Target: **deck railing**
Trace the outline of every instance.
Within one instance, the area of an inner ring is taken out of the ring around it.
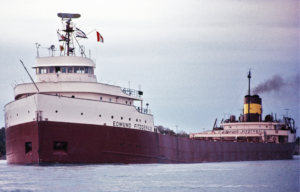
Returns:
[[[127,95],[137,97],[141,97],[142,94],[143,96],[143,92],[141,91],[133,90],[135,89],[123,88],[121,86],[121,89],[123,92],[124,93]]]
[[[148,114],[150,110],[146,108],[145,110],[145,108],[141,109],[141,107],[135,106],[136,110],[141,113],[146,114]]]

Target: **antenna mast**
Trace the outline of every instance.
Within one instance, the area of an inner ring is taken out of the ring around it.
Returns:
[[[69,47],[70,41],[70,33],[74,31],[72,27],[70,27],[70,25],[71,19],[70,19],[66,21],[66,29],[64,30],[67,34],[67,40],[66,38],[67,46],[67,56],[69,56],[69,51],[70,51]]]
[[[37,53],[37,57],[39,57],[39,50],[38,50],[41,45],[37,43],[36,42]]]
[[[71,48],[70,50],[70,42],[71,34],[69,34],[74,32],[73,25],[71,25],[71,19],[74,18],[78,18],[82,15],[78,14],[64,13],[57,13],[58,17],[62,18],[63,21],[65,17],[67,19],[66,24],[66,28],[62,30],[65,32],[66,32],[66,38],[67,52],[67,56],[69,56],[69,52],[73,52],[74,50],[74,48]]]
[[[250,122],[250,98],[251,100],[250,91],[250,84],[251,74],[251,70],[249,70],[248,76],[247,76],[249,80],[248,91],[248,116],[247,121]]]

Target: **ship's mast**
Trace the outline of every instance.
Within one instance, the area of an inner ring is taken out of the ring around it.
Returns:
[[[73,26],[71,26],[71,19],[74,18],[78,18],[82,15],[78,14],[64,13],[58,13],[58,17],[62,18],[62,20],[67,19],[69,19],[66,22],[66,28],[62,31],[66,32],[66,40],[67,52],[67,56],[69,56],[69,52],[73,50],[70,50],[70,42],[71,36],[74,31]]]
[[[250,122],[250,97],[251,99],[250,94],[250,83],[251,75],[251,71],[249,70],[248,76],[247,76],[249,80],[248,87],[248,116],[247,121]]]
[[[66,33],[66,37],[67,37],[66,41],[67,49],[67,56],[69,56],[69,52],[70,40],[70,33],[72,33],[74,31],[72,27],[70,27],[70,25],[71,19],[70,19],[66,21],[66,29],[64,30]]]

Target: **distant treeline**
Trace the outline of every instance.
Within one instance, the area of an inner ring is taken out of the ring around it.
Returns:
[[[0,129],[0,157],[1,157],[6,154],[5,138],[5,129],[4,127]]]
[[[184,137],[188,138],[189,136],[190,135],[185,132],[186,131],[180,130],[177,135],[173,130],[172,130],[166,127],[164,127],[161,125],[155,127],[159,130],[159,132],[162,134],[176,136],[180,137]]]

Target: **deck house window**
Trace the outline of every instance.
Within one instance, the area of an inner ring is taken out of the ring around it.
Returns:
[[[88,73],[91,74],[93,74],[93,68],[91,67],[88,68]]]
[[[85,73],[85,67],[74,67],[74,73]]]
[[[74,73],[80,73],[79,68],[80,67],[74,67]]]
[[[88,67],[85,67],[85,73],[88,73]]]
[[[50,67],[49,69],[49,73],[54,73],[54,67]]]
[[[66,67],[62,67],[62,73],[66,73],[67,72]]]
[[[84,73],[84,67],[80,67],[80,73]]]
[[[73,73],[73,67],[68,67],[68,73]]]
[[[39,68],[39,74],[43,74],[47,73],[47,68],[41,68],[43,67]]]
[[[61,71],[60,67],[55,67],[55,72],[57,73],[61,73]]]

